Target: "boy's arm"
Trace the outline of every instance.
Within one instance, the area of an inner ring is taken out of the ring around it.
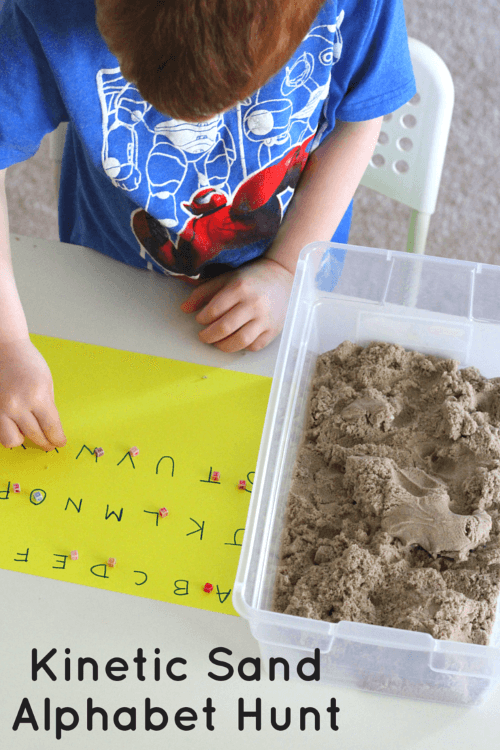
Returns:
[[[0,345],[10,341],[29,337],[28,328],[14,279],[11,257],[8,213],[5,183],[7,169],[0,170]]]
[[[9,448],[19,446],[26,436],[46,450],[64,445],[66,441],[55,405],[52,378],[45,360],[30,341],[27,323],[14,278],[11,256],[8,212],[5,185],[6,170],[0,170],[0,444]]]
[[[212,343],[225,352],[235,352],[245,348],[256,351],[269,344],[282,329],[299,254],[304,245],[314,241],[330,241],[352,198],[368,164],[377,142],[383,117],[372,120],[352,123],[337,121],[334,130],[309,157],[284,218],[272,246],[263,256],[241,267],[205,282],[196,288],[180,308],[187,312],[199,311],[195,319],[205,327],[198,336],[204,343]]]
[[[316,241],[330,241],[351,201],[370,160],[378,139],[383,118],[361,122],[337,122],[333,131],[309,157],[291,202],[273,244],[264,256],[279,263],[294,274],[301,249],[307,244]]]

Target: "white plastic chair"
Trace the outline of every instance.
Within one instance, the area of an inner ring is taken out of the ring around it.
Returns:
[[[425,250],[430,218],[435,211],[454,104],[454,86],[450,71],[440,56],[423,42],[409,37],[409,47],[416,83],[417,93],[415,97],[393,113],[384,118],[378,143],[360,184],[412,208],[407,241],[407,251],[423,254]]]
[[[417,88],[417,95],[409,102],[384,119],[379,140],[369,165],[362,178],[361,184],[412,208],[407,243],[408,252],[424,253],[430,218],[435,211],[454,103],[454,89],[452,77],[445,63],[436,52],[422,42],[410,37],[409,47]],[[67,127],[64,121],[50,135],[50,157],[54,164],[54,176],[57,196],[59,190],[60,172]]]
[[[49,136],[49,158],[53,163],[55,188],[57,199],[59,195],[59,191],[61,167],[68,122],[62,122]]]

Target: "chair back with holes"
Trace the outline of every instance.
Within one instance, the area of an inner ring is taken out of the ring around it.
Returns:
[[[420,41],[409,37],[409,48],[416,82],[417,94],[412,100],[384,119],[378,143],[360,184],[372,189],[413,209],[411,218],[407,244],[407,251],[424,253],[430,217],[435,210],[448,139],[454,103],[454,89],[452,77],[445,63],[437,53]]]

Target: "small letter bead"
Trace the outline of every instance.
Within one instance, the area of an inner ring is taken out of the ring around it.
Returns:
[[[139,455],[139,449],[135,446],[131,448],[129,452],[131,456],[135,456]]]
[[[43,500],[43,496],[41,492],[37,491],[36,490],[33,494],[33,501],[34,499],[35,503],[39,503]]]
[[[216,482],[218,482],[220,479],[220,472],[216,471],[212,473],[212,480]]]
[[[71,552],[71,559],[74,560],[78,560],[78,551],[75,550]]]
[[[239,483],[239,489],[246,489],[246,480],[240,480]]]
[[[162,518],[166,517],[167,516],[169,512],[168,511],[165,507],[161,508],[160,507],[159,513]]]
[[[104,454],[104,450],[101,448],[103,447],[96,447],[94,451],[95,455],[99,457],[102,457]]]
[[[20,493],[21,491],[20,484],[16,483],[14,484],[13,485],[13,492],[16,493]]]
[[[108,563],[107,563],[109,567],[115,567],[116,565],[116,559],[111,557],[111,558],[108,559]]]
[[[213,589],[213,585],[212,584],[207,582],[204,586],[203,589],[206,593],[210,593]]]

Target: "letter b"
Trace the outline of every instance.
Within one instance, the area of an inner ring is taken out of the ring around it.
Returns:
[[[158,731],[164,729],[168,722],[168,715],[162,708],[158,707],[151,707],[151,700],[148,698],[146,698],[145,703],[145,727],[146,731],[151,731],[149,730]],[[155,713],[160,714],[162,718],[160,724],[153,724],[151,721],[151,716]]]

